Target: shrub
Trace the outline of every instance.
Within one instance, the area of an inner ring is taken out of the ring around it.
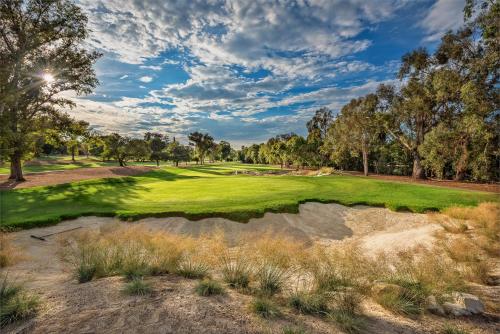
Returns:
[[[143,280],[143,279],[138,278],[134,278],[125,285],[124,292],[130,295],[147,295],[153,292],[151,285]]]
[[[309,293],[301,292],[296,292],[290,296],[289,301],[289,305],[299,312],[305,314],[324,315],[328,312],[328,308],[327,301],[324,295],[320,294]]]
[[[26,292],[22,286],[16,285],[9,282],[6,274],[0,283],[0,328],[10,323],[27,318],[33,315],[37,312],[39,304],[39,300],[36,296]]]
[[[271,300],[264,298],[257,298],[252,301],[251,306],[251,310],[256,314],[262,317],[262,318],[269,319],[277,317],[281,314],[278,308]]]
[[[220,295],[224,293],[224,289],[222,285],[216,281],[208,279],[209,280],[204,280],[199,282],[195,289],[198,295],[203,296]]]
[[[345,313],[356,314],[360,309],[360,305],[362,300],[361,295],[354,290],[348,288],[341,291],[339,291],[334,294],[332,299],[333,299],[335,310]]]

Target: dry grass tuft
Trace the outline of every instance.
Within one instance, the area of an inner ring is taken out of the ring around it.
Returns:
[[[12,244],[11,238],[7,233],[0,232],[0,269],[5,267],[10,266],[22,260],[23,258],[21,251]]]

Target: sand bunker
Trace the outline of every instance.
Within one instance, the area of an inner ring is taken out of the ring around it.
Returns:
[[[227,296],[216,298],[197,297],[193,292],[195,282],[182,279],[174,276],[150,278],[157,292],[150,298],[144,298],[124,296],[120,290],[123,285],[122,278],[116,277],[101,279],[84,284],[78,284],[67,265],[60,260],[58,239],[70,232],[49,236],[43,241],[31,238],[30,234],[40,236],[69,230],[79,226],[81,230],[99,228],[105,225],[118,223],[144,226],[148,229],[195,236],[222,230],[230,241],[246,233],[269,233],[289,236],[305,242],[338,243],[357,239],[369,254],[381,251],[396,251],[419,244],[430,245],[434,238],[433,233],[441,227],[432,221],[429,215],[393,212],[387,209],[361,206],[349,207],[333,204],[307,203],[301,205],[299,214],[284,214],[268,213],[245,224],[219,218],[211,218],[195,221],[177,217],[167,218],[149,218],[134,222],[120,222],[114,218],[86,217],[65,221],[57,225],[11,233],[14,243],[21,247],[28,258],[24,261],[8,268],[9,275],[40,294],[44,301],[44,308],[37,317],[26,322],[9,326],[5,331],[38,333],[57,332],[90,333],[132,333],[139,332],[162,333],[261,333],[265,327],[270,332],[281,332],[280,326],[298,321],[303,324],[309,333],[338,333],[334,328],[312,317],[292,315],[285,315],[283,320],[264,323],[249,314],[246,310],[250,297],[229,291]],[[399,322],[392,325],[389,321],[394,321],[394,316],[380,309],[376,316],[382,323],[376,322],[368,332],[378,333],[382,327],[385,332],[394,333],[401,331]],[[425,329],[417,322],[411,322],[406,329],[411,333],[424,333]]]

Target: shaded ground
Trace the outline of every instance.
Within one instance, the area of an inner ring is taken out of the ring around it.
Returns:
[[[465,182],[461,182],[450,180],[437,180],[433,179],[419,180],[415,180],[410,177],[404,176],[391,175],[373,174],[369,174],[367,178],[372,178],[384,180],[403,182],[419,184],[425,184],[429,185],[472,190],[479,191],[484,191],[489,192],[500,193],[500,183],[483,183]],[[351,171],[346,172],[342,172],[342,174],[357,176],[364,176],[361,172]]]
[[[129,166],[125,167],[106,167],[84,168],[60,171],[56,171],[36,173],[27,173],[25,177],[27,181],[23,182],[17,182],[8,179],[8,175],[0,175],[0,189],[29,188],[29,187],[53,185],[60,184],[89,179],[109,178],[138,175],[144,173],[153,169],[155,167],[143,166]]]
[[[252,297],[228,290],[228,295],[216,297],[198,297],[193,290],[196,282],[169,275],[149,279],[155,290],[154,295],[143,297],[133,297],[125,295],[121,292],[125,282],[119,277],[100,279],[84,284],[78,284],[72,275],[69,267],[60,260],[58,238],[64,238],[68,229],[82,226],[82,229],[97,229],[103,225],[118,223],[114,218],[86,217],[63,222],[59,225],[16,232],[11,234],[16,245],[24,249],[29,259],[9,268],[9,276],[25,282],[27,286],[40,294],[44,307],[37,317],[21,324],[13,324],[1,333],[219,333],[282,333],[284,326],[297,326],[304,329],[306,333],[342,333],[334,323],[309,316],[298,315],[284,309],[284,316],[277,320],[267,321],[256,317],[247,310]],[[368,254],[382,250],[395,252],[419,244],[432,244],[435,231],[442,229],[429,215],[393,212],[386,209],[360,206],[346,207],[335,204],[306,203],[300,206],[300,213],[296,215],[267,213],[264,217],[251,220],[247,225],[218,218],[210,218],[195,222],[182,218],[149,218],[133,223],[120,224],[141,224],[152,230],[163,230],[195,236],[220,229],[232,240],[246,232],[285,234],[308,242],[337,243],[358,239]],[[411,319],[392,314],[370,301],[364,301],[363,306],[367,321],[366,333],[440,333],[445,319],[427,315],[420,318]],[[499,331],[498,318],[474,318],[446,320],[464,327],[471,333],[495,333]],[[64,233],[48,237],[46,242],[30,238],[31,234],[40,236],[56,232]]]

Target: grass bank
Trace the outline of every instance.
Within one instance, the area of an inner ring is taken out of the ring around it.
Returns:
[[[180,168],[166,167],[133,177],[92,180],[59,185],[5,191],[0,193],[0,227],[4,229],[15,228],[26,228],[54,223],[67,218],[74,218],[86,215],[117,216],[123,219],[137,219],[149,216],[183,216],[193,219],[216,216],[244,222],[251,218],[263,215],[266,211],[279,212],[296,212],[300,203],[308,201],[335,202],[346,205],[362,204],[387,207],[393,210],[409,210],[415,212],[423,212],[429,210],[440,210],[452,206],[473,206],[486,201],[499,201],[496,194],[394,182],[349,176],[327,176],[319,177],[297,176],[256,176],[239,173],[235,176],[234,171],[254,169],[262,171],[273,168],[268,166],[253,166],[237,164],[224,164]]]

